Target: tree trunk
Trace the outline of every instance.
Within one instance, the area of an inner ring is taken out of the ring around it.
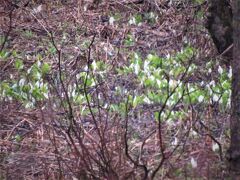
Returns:
[[[208,11],[209,13],[207,18],[206,27],[208,30],[219,53],[220,54],[224,53],[224,55],[223,55],[226,59],[227,65],[230,65],[230,61],[232,58],[232,50],[233,49],[229,48],[232,44],[233,43],[232,34],[232,13],[231,6],[228,0],[210,0],[210,6]]]
[[[230,147],[227,154],[227,159],[228,157],[230,168],[231,173],[232,171],[233,179],[238,179],[240,174],[240,0],[234,0],[233,3],[233,57],[232,62],[231,64],[233,73],[232,80],[232,88],[231,107],[232,111],[231,112],[230,126],[231,134],[231,138]]]

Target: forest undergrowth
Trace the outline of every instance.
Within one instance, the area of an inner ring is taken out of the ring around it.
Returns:
[[[43,3],[36,1],[21,1],[16,4],[6,1],[1,2],[0,13],[0,115],[0,179],[169,179],[223,179],[228,174],[224,154],[229,143],[229,116],[232,72],[230,67],[226,67],[217,54],[211,39],[204,25],[208,4],[204,1],[189,1],[185,0],[171,1],[123,1],[111,0],[98,3],[75,1],[49,1]]]

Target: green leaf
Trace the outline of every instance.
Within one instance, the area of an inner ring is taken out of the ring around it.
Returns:
[[[34,63],[30,69],[30,74],[34,81],[35,80],[40,80],[42,76],[42,75],[39,68],[37,64],[35,62],[35,65]]]
[[[45,98],[44,97],[40,90],[40,88],[36,87],[35,87],[32,92],[32,96],[37,100],[41,100]]]
[[[158,67],[162,68],[163,59],[157,56],[158,55],[149,54],[147,57],[147,58],[150,62],[153,67],[156,68],[160,68]]]
[[[31,89],[31,87],[28,83],[27,85],[22,86],[22,91],[26,93],[29,93]]]
[[[133,106],[134,108],[141,104],[142,102],[143,104],[143,97],[141,96],[135,96],[133,99]]]
[[[15,67],[18,71],[19,70],[23,69],[24,65],[23,66],[23,61],[19,59],[18,58],[15,62]]]
[[[137,23],[137,25],[143,21],[141,14],[136,14],[138,15],[135,15],[136,25]]]
[[[159,121],[159,112],[154,112],[154,116],[156,121]]]
[[[18,133],[15,137],[15,141],[18,142],[19,142],[23,139],[22,138]]]
[[[3,49],[0,53],[0,61],[2,59],[3,60],[5,59],[9,56],[9,52],[8,52],[4,50]]]
[[[44,75],[48,74],[49,73],[51,68],[49,64],[47,63],[43,63],[42,67],[41,68],[43,76]]]
[[[51,45],[49,48],[49,50],[48,50],[50,54],[54,54],[58,51],[57,50],[54,46]]]

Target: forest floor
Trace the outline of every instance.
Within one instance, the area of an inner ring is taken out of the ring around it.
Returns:
[[[4,1],[0,11],[0,34],[2,47],[0,57],[0,166],[0,179],[143,179],[144,167],[148,168],[150,178],[159,164],[159,169],[155,175],[155,179],[225,179],[227,172],[224,155],[229,141],[229,135],[228,124],[229,114],[227,110],[220,110],[216,104],[193,105],[186,107],[182,103],[178,107],[186,110],[184,117],[160,123],[156,120],[155,113],[161,110],[161,105],[157,103],[134,105],[128,108],[128,99],[126,94],[116,95],[117,87],[121,88],[133,95],[137,93],[144,94],[147,88],[140,84],[134,74],[120,76],[119,69],[126,67],[131,67],[133,56],[139,55],[143,62],[152,54],[164,58],[175,55],[190,46],[198,51],[192,60],[202,70],[209,61],[218,58],[212,42],[204,26],[204,15],[207,9],[207,4],[189,3],[183,0],[174,2],[162,1],[104,1],[97,5],[90,2],[79,4],[73,1],[47,1],[43,4],[31,2],[25,6],[23,0],[18,6],[13,8]],[[83,85],[89,83],[81,78],[81,73],[98,61],[103,62],[103,68],[91,81],[97,81],[94,86],[87,88]],[[95,161],[101,152],[101,136],[114,143],[107,143],[106,152],[112,153],[109,169],[105,170]],[[75,150],[82,144],[81,135],[74,134],[77,128],[83,129],[85,147],[96,157],[89,160],[92,164],[84,166],[82,150]],[[110,113],[98,101],[99,96],[104,98],[103,104],[118,104],[117,108],[122,108],[119,113]],[[77,84],[82,84],[78,91],[84,95],[77,103],[72,100],[69,93]],[[198,71],[190,76],[192,81],[207,81],[209,77]],[[40,88],[41,82],[45,88],[41,88],[30,91],[32,95],[23,93],[37,84]],[[72,134],[68,132],[70,128],[72,119],[77,124]],[[88,94],[92,96],[89,104],[88,98],[84,94]],[[217,69],[213,69],[213,74],[210,78],[217,78],[214,74]],[[82,114],[85,109],[89,109],[88,113]],[[122,106],[122,99],[125,103],[126,109]],[[129,154],[124,153],[125,149],[129,149]],[[25,84],[24,88],[18,88],[21,84]],[[106,75],[106,79],[102,78],[101,73]],[[113,168],[114,176],[110,173]],[[82,173],[81,169],[87,172]]]

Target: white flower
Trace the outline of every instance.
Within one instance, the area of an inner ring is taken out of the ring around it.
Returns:
[[[193,69],[192,66],[190,66],[188,70],[190,73]]]
[[[204,96],[200,95],[198,98],[199,103],[200,102],[203,102],[204,98]]]
[[[152,54],[148,54],[147,56],[147,60],[148,59],[151,61],[152,60],[154,56]]]
[[[138,63],[137,62],[134,66],[134,71],[136,75],[138,75],[140,70],[140,67]]]
[[[192,168],[197,168],[198,164],[197,166],[197,162],[192,156],[191,158],[191,162]]]
[[[212,73],[212,69],[210,67],[208,70],[208,73]]]
[[[190,134],[193,136],[197,136],[198,133],[196,131],[192,130],[191,129]]]
[[[150,14],[150,18],[154,18],[155,16],[156,15],[152,12],[150,12],[149,16]]]
[[[22,86],[25,84],[25,79],[23,78],[19,81],[19,85]]]
[[[209,84],[207,84],[206,87],[208,90],[209,95],[212,95],[213,93],[213,92]]]
[[[169,119],[165,122],[167,123],[169,127],[172,127],[175,123],[175,122]]]
[[[136,25],[136,21],[135,17],[133,17],[129,20],[129,24],[131,25],[133,25],[131,24]]]
[[[148,78],[152,81],[155,81],[155,77],[152,75]]]
[[[84,68],[84,71],[88,71],[88,67],[87,64]]]
[[[149,61],[145,61],[144,64],[144,70],[145,72],[149,71],[149,64],[150,62]]]
[[[88,9],[88,5],[85,5],[83,9],[85,10],[83,11],[87,11]]]
[[[158,78],[156,81],[156,82],[159,87],[161,86],[161,82]]]
[[[35,74],[37,79],[40,79],[41,77],[41,76],[40,72],[36,72]]]
[[[215,101],[215,102],[219,100],[219,98],[215,93],[213,96],[213,101]]]
[[[48,93],[45,93],[43,94],[46,99],[48,99],[49,95],[48,97]]]
[[[215,86],[215,81],[213,80],[208,84],[211,86]]]
[[[232,68],[230,67],[228,75],[229,78],[232,78]]]
[[[30,55],[26,55],[26,58],[27,60],[31,60],[31,56]]]
[[[218,70],[219,74],[222,74],[223,72],[223,68],[220,66],[218,66]]]
[[[39,61],[37,61],[37,66],[40,67],[41,66],[41,62]]]
[[[195,88],[191,87],[190,86],[189,91],[191,93],[195,91]]]
[[[170,87],[175,87],[177,85],[177,81],[172,79],[170,79],[169,84]]]
[[[178,141],[177,137],[175,137],[173,142],[171,144],[175,146],[178,145]]]
[[[96,61],[93,61],[92,64],[93,69],[95,72],[97,68],[97,64]]]
[[[231,108],[231,101],[229,97],[227,104],[227,107],[230,108]]]
[[[36,87],[40,87],[40,82],[38,80],[35,84]]]
[[[148,97],[144,97],[143,101],[148,104],[151,104],[151,102],[149,98]]]
[[[109,20],[109,24],[112,25],[113,25],[115,20],[114,17],[110,17]]]
[[[27,74],[30,74],[31,73],[31,69],[33,68],[29,68],[27,71]],[[12,78],[12,77],[11,76],[11,78]]]
[[[215,153],[215,151],[219,150],[219,145],[217,143],[213,143],[212,145],[212,149]]]
[[[219,101],[220,105],[221,104],[223,103],[223,99],[221,98]]]
[[[172,56],[169,54],[167,54],[166,57],[168,59]]]
[[[34,13],[36,13],[36,14],[42,11],[42,5],[39,5],[39,6],[33,9]]]
[[[139,59],[140,58],[138,54],[136,53],[134,53],[134,57],[135,59]]]
[[[171,99],[169,99],[166,104],[166,105],[170,107],[175,104],[175,101]]]

